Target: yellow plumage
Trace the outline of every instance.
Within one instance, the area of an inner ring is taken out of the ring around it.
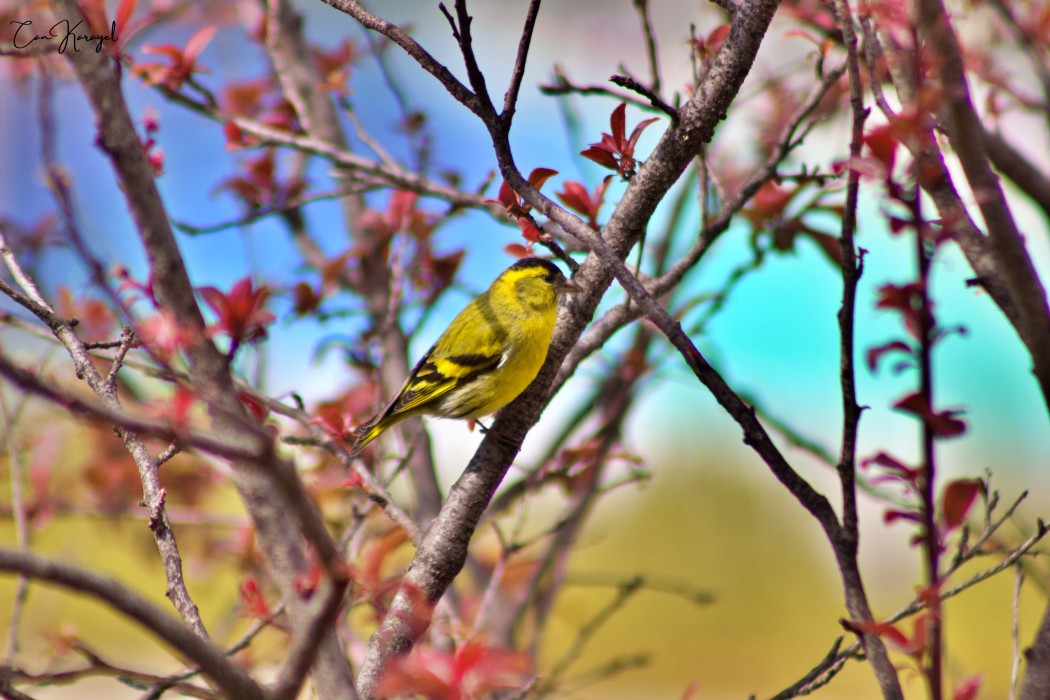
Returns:
[[[413,369],[398,395],[385,409],[358,430],[352,452],[356,454],[366,445],[391,426],[411,416],[424,415],[461,419],[475,419],[494,413],[519,395],[535,378],[546,357],[557,317],[557,299],[562,293],[577,289],[552,262],[536,258],[524,258],[505,270],[486,291],[474,299],[454,320]]]

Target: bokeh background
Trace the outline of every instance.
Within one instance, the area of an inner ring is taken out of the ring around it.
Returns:
[[[615,595],[615,583],[636,574],[711,595],[701,606],[668,592],[644,591],[616,614],[579,659],[580,671],[644,654],[648,664],[607,681],[567,685],[565,698],[677,698],[696,680],[698,699],[765,697],[792,682],[828,652],[844,613],[834,560],[818,529],[743,443],[740,432],[670,350],[665,351],[630,420],[625,445],[643,458],[650,480],[615,491],[602,500],[572,563],[572,576],[555,613],[544,658],[556,660],[581,625]],[[788,254],[770,256],[735,288],[726,305],[693,339],[734,387],[814,441],[835,453],[840,433],[837,324],[841,283],[817,246],[803,242]],[[944,477],[977,477],[988,471],[1007,502],[1030,490],[1017,520],[1029,525],[1050,512],[1048,417],[1020,343],[992,303],[965,282],[973,273],[950,245],[935,261],[933,294],[941,323],[967,329],[938,346],[934,379],[938,406],[965,409],[969,431],[937,448]],[[546,190],[574,178],[593,188],[605,173],[577,155],[607,127],[612,99],[548,98],[537,90],[558,64],[576,83],[602,83],[622,65],[638,76],[647,72],[638,21],[628,0],[589,0],[542,8],[512,137],[520,168],[549,167],[562,173]],[[179,108],[130,77],[124,82],[133,115],[157,112],[166,173],[158,181],[173,220],[201,226],[237,218],[241,205],[215,187],[248,155],[228,152],[220,128]],[[77,85],[61,84],[55,105],[61,158],[73,175],[81,223],[97,255],[145,277],[144,257],[108,165],[94,146],[95,123]],[[352,380],[341,354],[317,349],[364,329],[356,316],[325,323],[291,317],[291,298],[276,297],[270,305],[279,318],[267,341],[245,366],[272,396],[295,391],[311,403],[331,397]],[[983,698],[1006,697],[1010,677],[1013,574],[1008,572],[947,603],[947,671],[952,680],[983,673]],[[163,576],[142,523],[85,514],[50,522],[35,538],[35,549],[118,577],[163,605]],[[23,652],[45,666],[63,630],[73,630],[115,659],[170,665],[152,640],[92,603],[35,585],[22,626]],[[42,179],[34,93],[0,65],[0,219],[28,225],[54,208]],[[289,284],[295,254],[279,223],[265,219],[228,232],[179,238],[194,284],[226,289],[246,274],[277,288]],[[426,112],[435,163],[455,167],[472,186],[496,169],[484,129],[426,75],[394,51],[388,57],[413,107]],[[439,250],[467,250],[455,287],[415,338],[421,353],[460,308],[512,260],[502,249],[519,238],[518,230],[482,212],[470,212],[438,231]],[[896,314],[874,309],[877,287],[913,276],[910,242],[889,235],[873,190],[862,196],[858,243],[868,251],[857,301],[858,353],[903,334]],[[781,74],[812,82],[814,51],[784,16],[768,35],[758,63],[712,146],[746,161],[764,108],[763,80]],[[911,599],[921,579],[909,527],[882,525],[884,505],[863,498],[861,560],[875,614],[887,615]],[[916,383],[913,374],[869,371],[859,362],[858,398],[864,406],[859,455],[885,450],[907,459],[918,454],[917,423],[889,407]],[[667,89],[680,91],[689,80],[688,24],[705,34],[722,21],[719,9],[701,2],[654,2],[652,8]],[[501,95],[514,55],[524,4],[472,1],[476,47],[493,95]],[[263,57],[241,29],[258,9],[243,1],[207,10],[225,19],[200,60],[214,71],[202,81],[263,75]],[[389,90],[366,56],[349,83],[366,128],[397,156],[408,154]],[[189,570],[189,583],[210,629],[231,632],[245,623],[235,614],[237,577],[224,559]],[[459,75],[459,55],[436,3],[388,0],[372,8],[394,22],[410,24],[418,41]],[[715,292],[752,256],[747,225],[738,221],[685,281],[692,294]],[[77,295],[90,290],[85,271],[68,250],[56,245],[33,256],[32,266],[53,298],[61,284]],[[451,484],[481,438],[459,423],[431,421],[444,483]],[[320,3],[299,2],[310,37],[327,47],[349,37],[365,51],[368,40],[350,20]],[[549,408],[524,447],[526,461],[579,400],[584,383],[606,371],[600,360],[586,364]],[[309,227],[331,253],[349,245],[336,202],[318,202],[306,210]],[[845,151],[847,124],[831,122],[817,129],[794,162],[824,164]],[[54,374],[70,373],[64,354],[18,330],[0,325],[0,346],[27,360],[47,351]],[[1050,279],[1050,236],[1043,221],[1015,197],[1029,247],[1045,280]],[[819,699],[877,697],[868,667],[852,663]],[[39,698],[138,697],[109,679],[37,691]],[[1020,601],[1020,639],[1030,640],[1044,608],[1046,581],[1029,580]],[[830,469],[785,443],[788,459],[836,503],[838,486]],[[154,31],[140,42],[181,46],[199,25],[189,20]],[[1045,132],[1019,119],[1009,131],[1033,153],[1050,154]],[[55,449],[76,489],[76,464],[95,443],[74,438]],[[244,519],[228,491],[209,506],[233,526]],[[5,629],[14,580],[0,578],[0,629]],[[663,126],[650,126],[637,151],[644,159]],[[904,672],[909,698],[925,694],[919,677]],[[14,544],[13,525],[0,520],[0,543]],[[176,530],[192,549],[194,524]],[[629,107],[628,126],[647,115]],[[615,285],[608,303],[623,299]],[[964,29],[979,38],[980,25]]]

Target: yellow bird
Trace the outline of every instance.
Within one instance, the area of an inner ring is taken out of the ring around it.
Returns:
[[[523,258],[505,270],[488,289],[461,311],[435,343],[417,363],[395,399],[381,412],[355,431],[354,454],[390,427],[411,416],[422,415],[471,420],[492,414],[516,398],[535,378],[545,360],[557,317],[557,300],[563,293],[579,290],[552,262],[537,258]]]

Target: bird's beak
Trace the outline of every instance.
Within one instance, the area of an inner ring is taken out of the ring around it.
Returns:
[[[559,296],[568,293],[575,293],[581,291],[581,287],[573,280],[566,279],[555,289]]]

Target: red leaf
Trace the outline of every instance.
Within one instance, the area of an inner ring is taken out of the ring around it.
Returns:
[[[294,309],[296,314],[301,315],[305,315],[317,311],[323,295],[308,283],[304,281],[299,281],[293,288]]]
[[[708,35],[706,39],[708,46],[720,46],[723,41],[727,38],[730,32],[732,25],[728,23],[715,27]]]
[[[526,681],[531,662],[526,654],[487,647],[476,641],[472,641],[451,652],[419,644],[408,656],[395,659],[381,678],[378,686],[379,694],[385,696],[416,694],[447,700],[476,697],[498,690],[518,687]]]
[[[842,621],[843,626],[854,632],[864,632],[874,634],[884,639],[897,650],[917,658],[923,654],[926,648],[927,626],[925,614],[918,616],[915,620],[913,635],[909,637],[893,625],[886,622],[862,621]]]
[[[856,633],[870,633],[885,639],[898,647],[902,647],[908,645],[908,640],[907,636],[891,624],[886,622],[864,621],[843,621],[843,626]]]
[[[864,143],[884,168],[885,177],[889,177],[894,167],[896,152],[899,142],[893,127],[889,125],[882,125],[877,127],[864,136]]]
[[[242,405],[246,407],[251,415],[261,422],[265,420],[269,413],[269,409],[264,406],[261,402],[248,392],[243,390],[238,393],[238,398]]]
[[[842,257],[842,249],[839,237],[820,232],[806,227],[800,233],[806,235],[818,245],[822,251],[835,266],[840,265]]]
[[[61,316],[68,319],[76,318],[78,322],[77,331],[82,340],[99,342],[108,339],[114,330],[115,318],[110,307],[97,298],[86,298],[75,300],[68,287],[61,285],[58,291],[58,311]]]
[[[797,189],[786,189],[771,180],[762,185],[742,212],[755,229],[760,229],[765,227],[769,221],[782,216],[787,206],[798,191]]]
[[[616,159],[606,150],[594,145],[579,153],[584,157],[605,167],[614,170],[618,170],[618,164]]]
[[[701,687],[699,681],[694,680],[688,685],[681,698],[681,700],[692,700]]]
[[[434,299],[451,285],[462,261],[465,251],[461,249],[445,256],[436,256],[428,249],[424,249],[418,264],[414,270],[412,275],[414,283],[426,292],[428,299]]]
[[[296,591],[302,598],[309,599],[316,590],[323,576],[323,568],[315,561],[307,572],[297,577],[293,584]]]
[[[539,167],[532,170],[528,176],[527,180],[535,189],[540,190],[545,182],[554,176],[559,172],[548,168]]]
[[[173,90],[178,90],[186,80],[199,70],[196,64],[196,59],[211,39],[216,29],[215,25],[209,25],[197,31],[187,42],[183,49],[172,45],[150,46],[143,47],[143,52],[166,56],[171,62],[167,65],[160,63],[138,63],[132,69],[133,74],[143,77],[150,84],[161,84]]]
[[[216,30],[216,25],[207,25],[193,34],[187,42],[183,51],[183,56],[192,64],[211,40]]]
[[[880,466],[894,476],[909,484],[914,485],[922,474],[922,470],[919,468],[910,467],[885,452],[880,452],[873,456],[862,460],[861,464],[862,468],[866,468],[872,465]]]
[[[610,125],[612,138],[621,153],[626,144],[625,133],[625,121],[626,103],[622,102],[612,111],[610,118]]]
[[[948,410],[934,413],[929,406],[924,396],[916,391],[900,400],[893,406],[899,410],[914,414],[928,425],[937,438],[949,438],[963,434],[966,430],[966,422],[956,417],[960,412],[956,410]]]
[[[595,190],[592,196],[580,182],[568,181],[564,184],[562,192],[556,193],[557,197],[569,208],[586,217],[592,228],[598,230],[597,217],[604,200],[605,192],[612,175],[605,177]]]
[[[630,138],[624,151],[626,156],[633,156],[637,142],[642,132],[651,124],[659,120],[659,118],[656,117],[644,120],[637,125],[633,130]]]
[[[915,522],[922,522],[922,518],[917,512],[894,510],[891,509],[884,512],[883,517],[884,524],[888,525],[900,520],[905,520]]]
[[[129,295],[128,303],[130,304],[142,298],[150,301],[155,308],[158,304],[153,289],[153,283],[152,274],[144,284],[133,279],[126,268],[118,265],[114,267],[112,274],[120,281],[117,290],[118,294],[129,290],[133,293]]]
[[[983,677],[979,674],[970,677],[961,682],[953,691],[953,700],[976,700]]]
[[[610,120],[611,134],[603,133],[600,142],[590,144],[588,149],[580,153],[585,157],[603,166],[617,171],[625,180],[635,173],[636,162],[633,156],[636,143],[643,130],[657,118],[645,120],[637,125],[628,140],[625,131],[625,119],[626,103],[621,103],[611,113]]]
[[[508,214],[515,218],[525,217],[532,207],[509,185],[508,181],[503,181],[501,185],[497,200],[484,200],[488,203],[497,203],[504,207]],[[559,173],[547,168],[535,168],[526,179],[538,191],[548,179]]]
[[[143,344],[161,360],[167,362],[180,350],[193,344],[197,339],[197,335],[192,328],[183,327],[169,309],[162,309],[157,313],[136,322],[136,331]]]
[[[260,110],[262,98],[270,89],[269,83],[263,79],[229,83],[224,89],[219,101],[225,111],[232,114],[243,116],[257,116]]]
[[[531,254],[530,248],[527,247],[518,243],[512,243],[504,246],[504,251],[510,255],[517,258],[529,257]]]
[[[354,472],[348,477],[340,483],[340,487],[348,489],[363,489],[363,481],[361,477],[358,473]]]
[[[509,211],[511,207],[518,205],[518,196],[508,182],[504,180],[501,184],[498,195],[496,200],[485,200],[488,202],[492,202],[500,204]]]
[[[524,217],[519,217],[517,222],[522,232],[523,237],[531,243],[534,243],[540,241],[542,237],[542,232],[536,227],[532,221]]]
[[[914,355],[914,349],[906,343],[898,340],[889,342],[883,345],[872,348],[867,351],[867,364],[870,371],[874,373],[876,371],[879,360],[887,353],[895,351],[903,352],[909,355]]]
[[[983,491],[984,485],[980,479],[958,479],[950,482],[946,485],[942,494],[942,516],[944,524],[948,530],[954,529],[963,523],[979,492]]]
[[[251,277],[246,277],[236,282],[228,294],[224,294],[214,287],[199,288],[198,292],[217,317],[217,322],[208,329],[213,333],[220,330],[232,340],[231,353],[241,343],[258,341],[266,337],[266,326],[275,321],[275,315],[263,309],[270,291],[264,286],[254,289]]]
[[[188,425],[189,412],[193,405],[197,400],[196,395],[188,388],[181,384],[177,384],[172,399],[170,419],[174,429],[177,433],[184,430]]]
[[[395,233],[402,230],[402,227],[406,225],[417,201],[418,195],[414,192],[398,190],[391,195],[388,205],[387,214],[387,223],[391,232]]]
[[[879,296],[875,307],[896,310],[902,315],[906,328],[912,336],[918,338],[922,329],[920,308],[921,298],[921,286],[916,282],[902,285],[886,284],[880,287],[878,291]]]
[[[277,166],[273,149],[268,149],[258,157],[244,162],[244,174],[226,178],[215,189],[231,191],[250,208],[255,209],[265,206],[280,206],[299,197],[307,184],[298,174],[286,180],[279,180],[276,175]]]
[[[563,191],[556,193],[556,196],[569,208],[585,216],[589,215],[591,208],[590,196],[585,187],[580,183],[573,181],[566,181],[563,186]]]
[[[260,619],[266,619],[269,615],[269,608],[261,591],[258,583],[254,578],[250,578],[241,584],[239,591],[240,597],[248,612]]]
[[[115,17],[116,25],[119,33],[123,33],[127,32],[130,26],[130,20],[136,6],[137,0],[120,0]]]

